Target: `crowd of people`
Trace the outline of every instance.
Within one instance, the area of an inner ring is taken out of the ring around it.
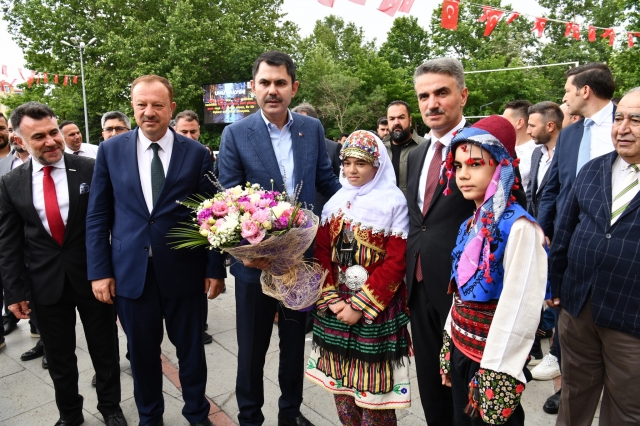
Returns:
[[[5,304],[0,349],[20,319],[29,319],[31,335],[40,337],[35,347],[22,355],[23,361],[40,358],[52,377],[59,415],[56,426],[74,426],[84,423],[75,350],[76,310],[81,317],[94,369],[98,408],[108,426],[127,425],[121,407],[117,321],[125,331],[139,425],[163,425],[161,343],[165,329],[176,350],[184,407],[181,413],[191,425],[211,425],[205,389],[207,377],[207,302],[225,290],[225,255],[205,248],[172,250],[165,239],[170,229],[189,220],[189,210],[175,202],[197,194],[214,194],[211,172],[226,189],[246,182],[295,194],[321,218],[312,257],[328,272],[320,297],[311,313],[289,309],[261,292],[260,275],[272,262],[267,259],[232,259],[230,272],[235,278],[238,366],[235,391],[240,426],[265,423],[263,371],[276,314],[279,318],[278,426],[312,426],[301,412],[304,378],[333,394],[338,417],[344,425],[396,425],[396,410],[411,406],[410,356],[414,358],[420,399],[428,425],[525,424],[525,414],[520,401],[529,380],[550,380],[562,374],[562,386],[541,408],[557,415],[557,425],[590,425],[600,400],[600,424],[640,424],[640,405],[635,398],[638,368],[640,294],[635,287],[640,276],[639,243],[640,88],[632,89],[613,105],[614,79],[606,64],[591,63],[568,70],[563,103],[511,100],[501,116],[488,116],[471,125],[462,114],[468,97],[462,64],[452,57],[426,61],[415,70],[414,85],[422,121],[431,130],[422,138],[414,129],[410,106],[404,99],[391,102],[375,131],[357,130],[328,141],[315,109],[305,102],[289,110],[299,85],[293,60],[282,51],[263,52],[253,65],[251,86],[261,111],[224,128],[217,158],[199,142],[198,114],[186,110],[174,116],[173,88],[167,79],[154,75],[139,76],[130,86],[136,129],[122,112],[110,111],[101,118],[103,142],[98,146],[85,143],[76,123],[58,121],[47,105],[30,101],[14,109],[8,119],[0,115],[0,269]],[[311,355],[305,358],[305,334],[313,331]],[[540,340],[553,337],[550,353],[543,354]]]

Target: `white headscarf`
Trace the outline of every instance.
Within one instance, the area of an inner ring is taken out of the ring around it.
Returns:
[[[321,217],[321,223],[325,223],[335,217],[343,216],[345,220],[364,229],[372,230],[373,233],[382,233],[407,238],[409,227],[409,220],[407,202],[404,195],[396,185],[395,173],[385,146],[380,139],[371,132],[359,130],[351,134],[346,141],[341,151],[341,160],[345,148],[358,148],[358,144],[367,143],[371,144],[366,151],[377,150],[376,156],[379,162],[379,166],[377,172],[371,181],[359,187],[351,185],[342,171],[340,177],[341,189],[325,204]],[[377,146],[373,145],[374,141]]]

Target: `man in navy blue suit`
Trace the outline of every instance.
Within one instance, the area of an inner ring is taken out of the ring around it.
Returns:
[[[591,63],[568,70],[563,101],[567,106],[570,115],[583,115],[582,119],[563,129],[559,134],[553,158],[548,173],[547,182],[540,195],[537,218],[548,239],[553,239],[556,218],[562,207],[580,169],[590,160],[614,150],[611,140],[611,129],[615,107],[611,101],[615,88],[612,73],[606,65],[599,63]],[[561,390],[545,401],[544,410],[551,413],[558,411]],[[556,340],[557,361],[562,365],[561,352],[561,342]],[[553,309],[556,316],[556,332],[558,309]],[[553,302],[547,302],[551,307],[558,307]]]
[[[263,53],[254,63],[251,86],[261,110],[224,129],[218,159],[220,183],[227,188],[249,182],[293,194],[296,187],[302,185],[297,201],[310,205],[314,203],[316,189],[324,196],[329,197],[339,190],[340,184],[331,167],[324,140],[324,129],[317,119],[288,111],[288,107],[300,84],[296,81],[295,66],[291,58],[283,52],[272,51]],[[264,420],[261,408],[264,403],[263,369],[271,335],[275,313],[279,312],[280,362],[278,380],[282,394],[279,399],[278,426],[307,426],[312,424],[299,412],[302,402],[306,313],[286,309],[274,299],[262,294],[260,282],[261,270],[267,268],[269,263],[265,258],[251,261],[232,261],[231,272],[235,277],[238,351],[238,372],[236,386],[236,394],[239,410],[238,418],[241,426],[262,424]]]
[[[638,178],[640,174],[640,86],[627,93],[619,103],[612,129],[612,137],[615,151],[588,162],[579,172],[557,220],[556,232],[551,249],[549,270],[554,300],[561,306],[559,325],[563,356],[563,391],[557,425],[578,425],[591,424],[601,393],[600,423],[609,425],[640,424],[640,359],[637,355],[640,351],[640,260],[638,256],[640,236],[640,199]]]
[[[114,303],[127,337],[134,384],[134,393],[141,425],[162,425],[164,406],[162,393],[161,344],[163,337],[163,317],[169,339],[175,345],[179,364],[179,376],[185,404],[182,413],[191,425],[212,425],[208,418],[210,405],[205,396],[206,378],[206,364],[203,343],[204,324],[202,294],[208,292],[211,299],[217,297],[224,285],[225,272],[221,255],[203,248],[188,250],[173,250],[166,234],[180,223],[189,221],[191,211],[175,202],[196,194],[213,196],[215,189],[206,175],[212,168],[211,156],[204,146],[169,129],[169,122],[176,105],[173,99],[173,89],[169,81],[160,76],[148,75],[137,78],[131,85],[132,104],[138,128],[105,141],[100,146],[96,162],[87,215],[87,240],[88,274],[96,298],[105,303]]]

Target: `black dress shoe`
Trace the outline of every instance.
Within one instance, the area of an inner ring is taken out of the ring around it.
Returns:
[[[286,418],[278,413],[278,426],[315,426],[301,414],[297,417],[292,419],[290,418]]]
[[[106,417],[104,418],[106,426],[128,426],[127,422],[122,412],[120,411],[117,412]]]
[[[213,426],[213,424],[207,417],[207,419],[194,423],[190,423],[190,426]]]
[[[560,390],[548,398],[545,402],[543,406],[543,409],[546,413],[551,414],[557,414],[559,410],[559,408],[561,397],[561,390]]]
[[[6,336],[16,330],[17,326],[17,321],[12,320],[8,320],[4,325],[4,335]]]
[[[205,332],[203,334],[203,342],[206,346],[206,344],[211,344],[213,341],[213,339],[211,335]]]
[[[31,349],[23,353],[20,358],[23,361],[27,361],[31,360],[36,359],[43,356],[44,354],[44,349],[43,344],[41,340],[38,340],[35,346]]]
[[[97,385],[97,376],[98,375],[94,374],[91,381],[91,385],[94,387],[98,386]]]
[[[54,426],[77,426],[81,425],[84,421],[84,417],[81,413],[80,416],[72,419],[64,419],[60,418],[55,424]]]
[[[48,369],[48,363],[47,359],[46,354],[44,354],[42,359],[42,363],[41,364],[43,369]]]

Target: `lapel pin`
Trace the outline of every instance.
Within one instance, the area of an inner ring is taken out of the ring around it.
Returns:
[[[77,170],[75,169],[69,169],[67,170],[75,172]]]
[[[299,137],[304,137],[304,134],[301,132],[299,132]]]

